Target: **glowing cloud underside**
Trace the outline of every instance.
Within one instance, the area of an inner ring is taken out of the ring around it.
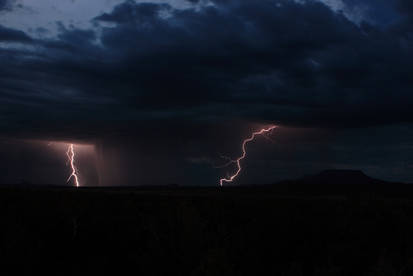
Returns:
[[[231,158],[224,157],[225,159],[229,159],[230,161],[224,166],[227,166],[233,163],[235,163],[237,167],[237,169],[235,173],[230,176],[229,177],[220,179],[220,186],[223,186],[224,181],[225,182],[230,183],[228,182],[233,182],[236,177],[240,174],[241,170],[241,166],[240,162],[245,158],[247,153],[246,150],[246,145],[250,142],[254,140],[257,135],[264,135],[269,132],[270,132],[277,127],[275,126],[270,126],[270,127],[259,130],[261,131],[253,132],[250,137],[244,140],[242,144],[242,155],[238,158],[234,160],[230,159]]]
[[[66,153],[68,157],[70,165],[72,170],[71,174],[67,180],[68,183],[70,180],[70,179],[74,178],[75,186],[78,187],[80,186],[78,175],[76,167],[74,163],[75,157],[74,145],[72,144],[70,144]]]

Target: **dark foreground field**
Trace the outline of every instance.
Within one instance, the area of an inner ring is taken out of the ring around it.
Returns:
[[[370,179],[362,175],[341,175],[333,177],[327,174],[298,181],[286,182],[264,188],[226,188],[194,189],[184,188],[124,189],[16,188],[0,188],[0,252],[3,265],[0,270],[10,269],[23,275],[35,275],[40,271],[57,275],[95,275],[111,273],[117,275],[413,275],[413,188],[409,185],[386,183]],[[337,183],[328,183],[335,178]]]

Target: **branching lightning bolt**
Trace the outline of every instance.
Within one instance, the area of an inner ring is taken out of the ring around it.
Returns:
[[[246,157],[246,145],[250,142],[254,140],[257,135],[262,135],[267,138],[271,139],[265,135],[267,133],[271,131],[277,127],[273,125],[267,128],[262,129],[259,131],[253,132],[250,137],[244,140],[242,144],[242,155],[238,158],[234,160],[224,156],[221,156],[225,159],[230,160],[225,165],[220,167],[225,167],[229,165],[234,163],[237,165],[237,169],[235,173],[232,175],[226,178],[221,178],[220,181],[220,186],[223,186],[223,183],[226,182],[228,183],[233,181],[240,173],[242,169],[241,170],[241,166],[240,162]]]
[[[67,180],[68,183],[72,177],[73,179],[74,177],[76,187],[79,187],[80,185],[77,171],[76,167],[74,163],[75,156],[74,145],[72,144],[70,144],[66,153],[68,157],[70,165],[72,170],[71,174]]]

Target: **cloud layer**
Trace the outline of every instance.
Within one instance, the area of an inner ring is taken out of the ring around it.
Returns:
[[[412,6],[408,0],[371,2],[340,1],[340,5],[334,5],[335,1],[237,0],[190,1],[182,9],[167,3],[142,3],[130,0],[116,5],[111,11],[103,12],[89,20],[93,28],[81,28],[58,21],[58,34],[54,37],[42,38],[36,34],[48,31],[37,28],[30,33],[0,25],[0,125],[2,136],[59,139],[99,140],[106,144],[120,139],[134,145],[154,143],[161,153],[164,148],[189,152],[200,160],[204,153],[237,137],[253,124],[280,124],[285,126],[344,129],[358,127],[375,127],[413,123],[412,102],[413,43]],[[7,1],[0,1],[0,9],[8,8]],[[219,131],[222,139],[217,140],[215,133]],[[377,11],[377,17],[372,16],[372,11]]]
[[[2,47],[0,60],[3,65],[0,86],[1,115],[5,118],[2,127],[8,129],[7,124],[15,125],[30,118],[38,130],[37,122],[53,127],[54,120],[65,122],[67,126],[78,125],[81,118],[96,122],[110,120],[119,121],[182,120],[203,121],[240,119],[306,126],[363,126],[392,123],[411,122],[413,116],[410,105],[413,99],[410,91],[412,64],[411,46],[410,1],[401,1],[398,6],[405,16],[396,24],[383,28],[363,22],[358,26],[339,12],[335,12],[322,3],[314,1],[216,1],[202,8],[176,9],[167,4],[125,2],[116,6],[112,12],[102,14],[92,19],[95,24],[100,26],[101,33],[97,34],[95,30],[82,30],[62,25],[57,39],[34,40],[21,31],[0,27],[0,41],[18,42],[20,47]]]

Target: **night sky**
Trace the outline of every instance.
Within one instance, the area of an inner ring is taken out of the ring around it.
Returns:
[[[248,155],[243,164],[243,171],[233,185],[264,184],[316,173],[325,169],[358,169],[373,177],[394,181],[413,182],[413,2],[409,0],[161,0],[154,1],[89,0],[0,0],[0,184],[30,183],[34,184],[66,185],[70,170],[66,154],[67,144],[74,143],[77,155],[76,164],[83,185],[94,186],[168,185],[217,186],[220,178],[234,171],[235,167],[215,168],[227,162],[221,156],[238,157],[241,153],[241,142],[253,132],[269,125],[279,126],[267,137],[260,137],[248,146]]]

